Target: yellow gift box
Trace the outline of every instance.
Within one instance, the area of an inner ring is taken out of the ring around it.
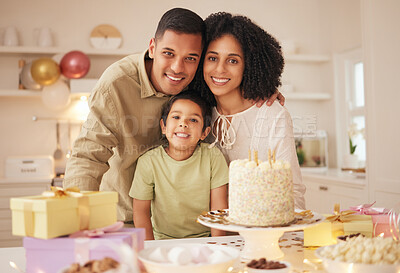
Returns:
[[[337,237],[343,235],[348,235],[358,233],[360,233],[368,237],[372,237],[373,233],[373,226],[372,217],[368,215],[352,215],[356,212],[352,211],[345,211],[339,212],[339,208],[335,208],[335,215],[323,215],[327,218],[324,221],[317,225],[304,229],[304,246],[323,246],[335,244],[337,243]]]
[[[118,193],[114,192],[76,192],[68,193],[67,190],[52,189],[54,194],[45,194],[41,196],[32,196],[16,198],[11,198],[10,203],[10,207],[12,211],[12,231],[13,235],[35,237],[35,238],[48,239],[73,233],[80,230],[99,228],[113,224],[117,221],[117,211]]]

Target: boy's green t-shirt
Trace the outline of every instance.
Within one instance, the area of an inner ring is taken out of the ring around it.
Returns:
[[[209,148],[209,144],[201,143],[196,149],[192,156],[186,160],[182,161],[177,161],[173,159],[167,154],[162,146],[156,148],[147,152],[139,158],[132,185],[129,194],[133,198],[141,200],[152,200],[151,205],[151,210],[153,230],[155,239],[165,239],[209,236],[211,232],[209,228],[197,223],[197,218],[202,212],[210,210],[210,190],[219,187],[228,183],[228,167],[224,157],[217,147]]]

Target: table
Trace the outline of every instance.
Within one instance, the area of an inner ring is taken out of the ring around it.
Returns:
[[[285,255],[282,259],[291,263],[293,268],[292,273],[322,273],[326,272],[323,268],[319,261],[314,255],[314,249],[304,248],[303,245],[303,231],[296,231],[294,232],[286,232],[281,238],[279,242],[281,248]],[[224,245],[240,249],[240,251],[243,247],[244,242],[242,236],[233,236],[209,237],[198,238],[180,239],[149,241],[145,241],[145,248],[156,246],[191,243],[198,243]],[[25,251],[23,247],[16,247],[12,248],[0,248],[0,272],[5,273],[10,273],[25,272]],[[240,261],[235,266],[232,272],[235,273],[243,272],[245,261]],[[14,262],[22,271],[11,268],[10,261]]]

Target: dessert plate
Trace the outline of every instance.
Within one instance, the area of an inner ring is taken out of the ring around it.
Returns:
[[[230,222],[227,218],[229,211],[228,209],[212,211],[203,214],[198,217],[198,222],[208,227],[223,230],[234,232],[238,232],[245,240],[244,248],[242,252],[242,259],[245,260],[258,259],[263,257],[272,260],[278,259],[284,256],[284,254],[279,246],[279,239],[283,234],[285,232],[290,231],[301,230],[319,223],[323,221],[325,217],[317,213],[307,210],[295,210],[295,215],[296,221],[286,226],[281,226],[261,227],[238,225]]]

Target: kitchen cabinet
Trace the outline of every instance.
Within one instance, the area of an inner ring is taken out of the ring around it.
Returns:
[[[22,246],[22,237],[12,235],[12,222],[10,206],[10,198],[15,197],[29,196],[36,195],[40,195],[44,191],[50,189],[51,183],[51,179],[45,179],[29,178],[29,182],[27,178],[15,179],[9,179],[5,178],[0,180],[0,247],[7,247]]]
[[[339,170],[330,169],[325,173],[303,173],[302,175],[306,190],[305,198],[306,202],[306,208],[321,213],[332,213],[334,206],[334,204],[339,203],[341,208],[343,209],[365,203],[368,203],[368,193],[364,178],[358,178],[350,174],[344,173]]]

